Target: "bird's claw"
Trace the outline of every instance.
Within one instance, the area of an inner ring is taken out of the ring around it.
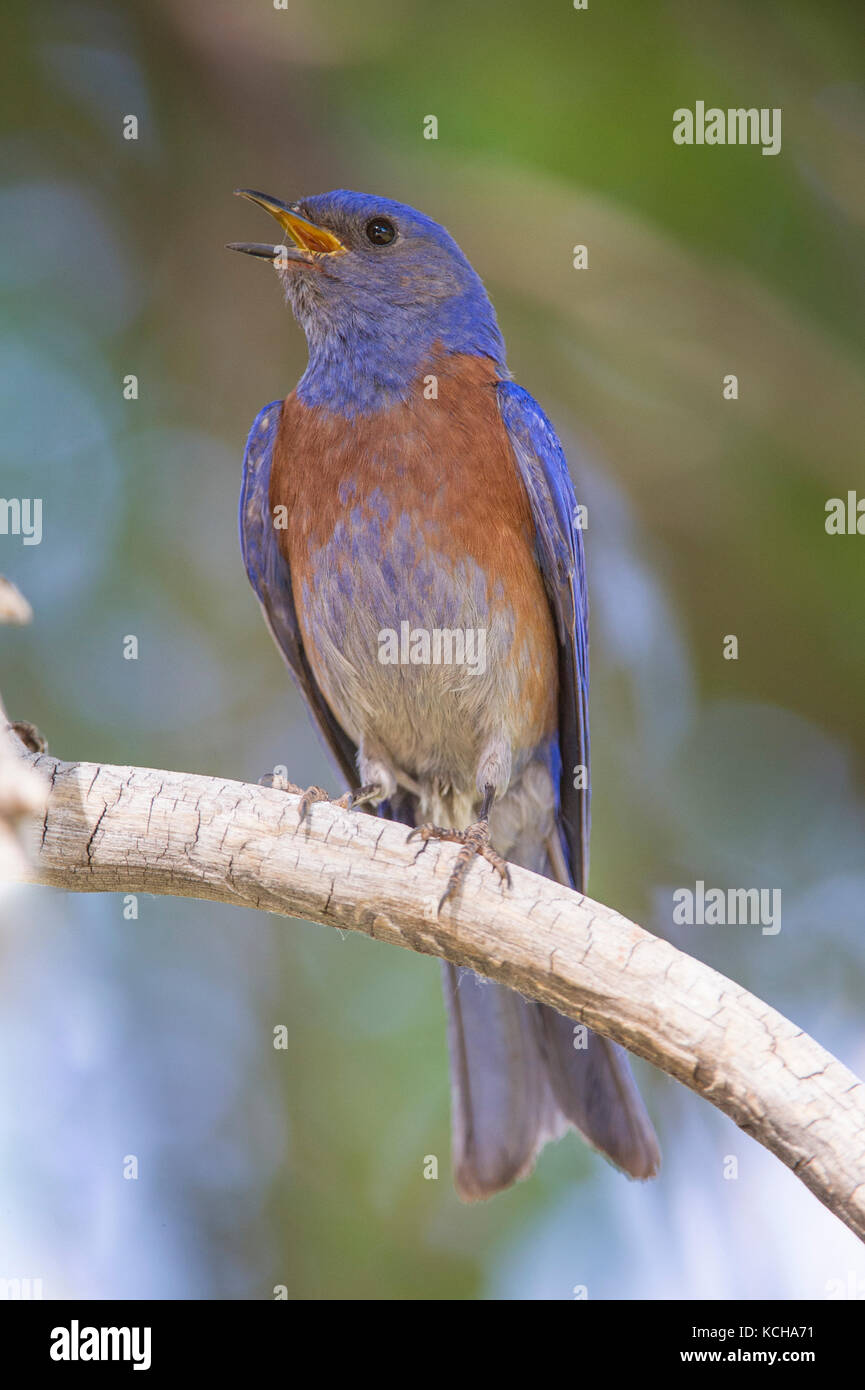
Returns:
[[[427,824],[410,831],[408,839],[418,838],[422,839],[421,854],[430,840],[458,843],[461,847],[445,890],[438,903],[439,913],[447,901],[460,889],[473,859],[477,856],[484,858],[496,871],[506,887],[511,888],[511,876],[506,860],[492,848],[489,842],[489,821],[482,819],[462,831]]]
[[[336,798],[332,797],[325,789],[317,786],[311,786],[305,789],[291,782],[280,774],[269,774],[259,779],[259,785],[270,787],[300,797],[299,814],[299,823],[302,825],[313,804],[324,802],[345,810],[353,810],[372,801],[379,801],[383,799],[382,789],[375,784],[369,784]]]

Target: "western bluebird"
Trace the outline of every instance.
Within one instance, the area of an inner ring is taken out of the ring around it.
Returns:
[[[476,853],[506,876],[506,859],[583,891],[587,872],[590,790],[574,772],[589,761],[587,606],[582,540],[568,467],[554,430],[533,398],[510,379],[495,312],[479,278],[447,231],[421,213],[390,200],[342,190],[293,203],[242,190],[276,219],[289,239],[285,245],[237,243],[232,247],[272,262],[308,341],[309,363],[295,391],[261,411],[247,441],[240,511],[242,555],[268,625],[347,784],[343,805],[373,804],[423,837],[451,838],[463,846],[442,903],[456,892]],[[660,1164],[657,1141],[622,1051],[608,1040],[581,1031],[553,1009],[445,963],[444,986],[449,1018],[455,1183],[464,1200],[488,1197],[530,1172],[540,1147],[570,1124],[631,1177],[650,1178]],[[310,788],[303,808],[326,794]]]

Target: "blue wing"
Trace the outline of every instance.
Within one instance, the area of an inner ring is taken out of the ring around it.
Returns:
[[[324,741],[349,785],[357,788],[356,747],[334,718],[319,689],[304,650],[294,602],[289,568],[279,549],[270,506],[269,495],[272,456],[283,403],[276,401],[265,407],[256,418],[249,436],[245,452],[239,518],[241,548],[248,576],[261,605],[269,628],[313,716]]]
[[[508,380],[497,387],[500,409],[528,496],[536,532],[536,552],[557,627],[559,646],[559,827],[575,887],[584,890],[588,872],[588,847],[590,820],[588,685],[588,607],[582,532],[576,524],[576,500],[564,453],[553,428],[538,404],[523,388]],[[586,769],[585,788],[574,788],[575,769],[582,764]]]

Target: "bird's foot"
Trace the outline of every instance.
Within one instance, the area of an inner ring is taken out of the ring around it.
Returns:
[[[259,779],[259,785],[265,786],[291,794],[300,796],[299,823],[303,823],[313,804],[324,802],[346,810],[353,810],[359,807],[373,802],[377,803],[384,799],[383,789],[376,784],[369,784],[338,797],[332,797],[322,787],[312,786],[305,789],[293,783],[279,774],[269,774]]]
[[[507,887],[511,887],[511,876],[505,859],[492,848],[489,842],[490,831],[488,818],[483,818],[465,830],[460,831],[427,824],[412,830],[407,839],[420,838],[423,842],[420,853],[430,840],[452,842],[462,845],[458,855],[447,886],[438,904],[438,911],[460,889],[473,859],[478,856],[487,860]]]

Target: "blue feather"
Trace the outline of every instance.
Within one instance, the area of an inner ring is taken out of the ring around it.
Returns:
[[[271,465],[283,402],[276,401],[263,408],[252,426],[245,449],[239,512],[240,543],[247,574],[262,607],[267,624],[314,719],[326,747],[350,786],[358,786],[355,745],[337,722],[323,699],[303,648],[289,569],[279,549],[269,499]]]
[[[574,788],[574,770],[579,764],[589,768],[588,653],[588,604],[582,531],[576,524],[576,499],[563,449],[547,416],[529,393],[512,381],[502,381],[497,388],[501,412],[529,498],[536,534],[536,554],[556,621],[560,647],[559,744],[559,824],[575,886],[584,891],[588,873],[590,814],[589,777],[585,789]]]

